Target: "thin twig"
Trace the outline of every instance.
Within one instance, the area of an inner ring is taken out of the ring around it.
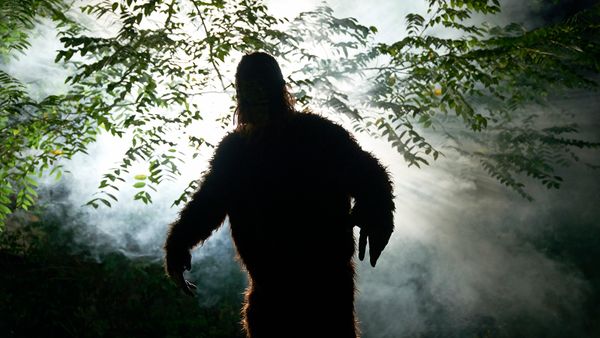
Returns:
[[[213,41],[209,42],[209,59],[212,65],[216,72],[222,87],[225,91],[226,88],[224,84],[223,78],[218,68],[213,56]],[[193,3],[196,10],[200,19],[207,39],[209,37],[209,33],[208,29],[206,25],[200,9],[195,1]]]

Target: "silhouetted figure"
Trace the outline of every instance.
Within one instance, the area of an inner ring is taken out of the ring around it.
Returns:
[[[191,268],[190,249],[204,241],[229,216],[232,237],[242,262],[249,274],[249,284],[242,313],[244,327],[249,337],[356,337],[358,332],[354,312],[355,272],[353,260],[355,249],[353,226],[360,225],[359,258],[363,259],[368,240],[371,265],[375,265],[393,230],[393,202],[392,185],[384,167],[370,154],[362,150],[345,129],[317,115],[296,112],[278,64],[272,56],[257,52],[243,57],[237,68],[236,83],[238,106],[236,112],[238,128],[223,138],[216,151],[200,188],[182,211],[178,220],[171,225],[165,246],[167,272],[188,294],[196,286],[183,279],[183,270]],[[351,197],[355,202],[351,212]]]

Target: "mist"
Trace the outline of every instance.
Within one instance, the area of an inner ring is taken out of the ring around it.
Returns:
[[[600,333],[600,326],[592,321],[600,316],[599,273],[590,267],[600,258],[600,183],[598,172],[579,164],[560,170],[565,182],[559,190],[549,190],[532,181],[526,186],[535,201],[529,202],[488,176],[471,159],[449,152],[429,166],[420,169],[411,167],[384,141],[356,134],[363,148],[378,156],[393,176],[396,196],[395,231],[376,268],[357,260],[358,276],[357,310],[364,338],[403,337],[591,337]],[[111,208],[94,208],[81,206],[93,197],[102,174],[117,163],[126,149],[121,139],[104,134],[89,148],[89,155],[80,154],[63,165],[68,172],[58,184],[45,178],[40,202],[48,212],[63,215],[64,226],[74,230],[80,242],[92,247],[99,260],[105,252],[118,251],[132,258],[143,257],[158,261],[162,260],[162,246],[168,224],[176,218],[178,208],[171,205],[191,179],[199,179],[211,155],[210,149],[181,166],[182,176],[178,181],[162,184],[149,206],[133,200],[134,188],[124,188],[118,193],[119,201]],[[214,292],[232,277],[244,282],[243,273],[231,273],[238,268],[226,223],[203,246],[194,251],[195,266],[191,278],[199,281],[199,306],[211,305],[219,301]],[[60,48],[50,25],[42,23],[37,29],[28,54],[7,65],[12,72],[29,81],[32,91],[45,95],[48,88],[61,89],[68,71],[53,64],[53,50]],[[373,1],[368,3],[354,0],[330,2],[337,15],[357,17],[363,25],[377,25],[381,42],[401,38],[405,13],[425,10],[425,4],[420,2]],[[553,109],[576,114],[583,136],[597,141],[600,121],[596,110],[600,103],[597,93],[578,92],[552,102]],[[215,145],[227,131],[215,121],[230,107],[227,95],[215,94],[204,99],[206,116],[200,133]],[[557,14],[539,17],[540,9],[505,1],[506,10],[499,20],[505,22],[513,20],[532,26],[555,20]],[[291,16],[317,2],[312,0],[292,8],[272,0],[273,10]],[[600,164],[600,153],[582,150],[579,155],[589,162]]]
[[[383,151],[379,154],[390,167],[395,178],[397,199],[396,231],[377,268],[372,269],[367,264],[359,263],[359,284],[358,311],[366,337],[463,337],[467,336],[520,337],[586,337],[591,325],[588,311],[597,311],[597,273],[591,272],[589,262],[599,259],[598,238],[600,231],[598,204],[600,200],[600,184],[595,171],[581,166],[563,170],[566,183],[558,190],[548,190],[529,181],[528,188],[534,198],[534,202],[528,202],[477,170],[474,163],[455,157],[442,158],[433,165],[419,170],[406,170],[394,154]],[[597,137],[599,122],[594,109],[600,101],[595,95],[559,103],[588,117],[586,128],[589,136]],[[597,164],[600,159],[597,154],[581,154],[593,158]],[[383,144],[373,149],[383,149]]]

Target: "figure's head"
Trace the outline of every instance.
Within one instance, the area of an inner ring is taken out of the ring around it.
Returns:
[[[292,113],[294,102],[286,87],[286,83],[284,79],[280,68],[273,56],[263,52],[255,52],[243,56],[237,68],[235,79],[235,83],[237,100],[237,108],[235,114],[238,125],[244,125],[248,124],[257,125],[261,125]]]

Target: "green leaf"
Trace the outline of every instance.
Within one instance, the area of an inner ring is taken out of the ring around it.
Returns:
[[[133,184],[133,187],[136,188],[142,188],[147,184],[144,182],[135,182],[137,183]]]
[[[0,204],[0,212],[4,213],[2,214],[7,214],[7,215],[11,213],[12,212],[6,205]]]

